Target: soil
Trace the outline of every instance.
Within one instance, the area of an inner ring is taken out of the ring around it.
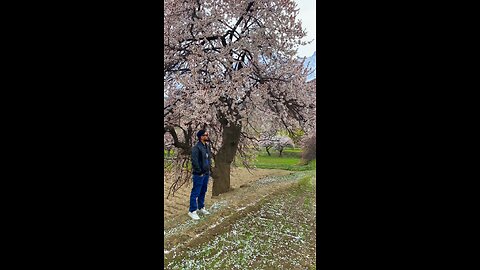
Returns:
[[[282,187],[285,183],[277,185],[266,185],[252,192],[250,188],[255,182],[268,176],[282,176],[292,174],[292,171],[269,169],[257,169],[248,171],[246,168],[233,168],[231,174],[231,191],[212,198],[212,192],[213,178],[210,177],[205,202],[205,206],[207,209],[216,203],[221,202],[234,208],[243,206],[262,196]],[[164,194],[164,228],[167,229],[183,221],[190,219],[188,215],[189,203],[189,199],[192,186],[192,182],[190,181],[179,189],[172,198],[171,194],[167,200],[168,190],[172,182],[168,182],[169,177],[165,175]]]

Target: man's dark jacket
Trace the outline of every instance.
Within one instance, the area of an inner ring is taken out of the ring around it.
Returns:
[[[211,159],[212,157],[210,148],[208,144],[206,145],[199,141],[192,149],[192,166],[193,172],[191,172],[195,175],[201,175],[206,173],[210,174],[211,163]]]

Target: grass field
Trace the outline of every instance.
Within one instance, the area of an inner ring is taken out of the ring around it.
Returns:
[[[316,269],[316,196],[315,191],[316,177],[314,172],[306,172],[304,177],[300,178],[297,184],[293,185],[287,190],[277,194],[273,194],[260,200],[257,207],[241,213],[238,218],[230,223],[227,222],[220,227],[213,237],[200,241],[196,245],[174,251],[170,254],[164,256],[165,269],[278,269]],[[297,172],[297,175],[305,172]]]
[[[282,156],[283,157],[279,157],[279,153],[275,151],[271,151],[271,156],[268,155],[266,151],[263,151],[258,154],[256,163],[255,164],[257,168],[268,169],[282,169],[286,170],[295,171],[316,170],[316,160],[313,160],[306,165],[299,165],[301,157],[301,149],[295,148],[288,148],[283,151]]]
[[[283,152],[281,158],[277,151],[270,150],[271,156],[264,150],[258,153],[256,162],[254,163],[257,168],[266,169],[280,169],[292,171],[299,171],[316,170],[316,161],[315,159],[310,162],[306,165],[299,165],[301,158],[301,149],[297,148],[286,148]],[[236,166],[242,167],[241,162],[237,162]],[[165,152],[165,158],[166,156],[166,150]]]

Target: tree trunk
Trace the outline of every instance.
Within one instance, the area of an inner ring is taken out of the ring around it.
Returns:
[[[269,147],[266,147],[266,150],[268,154],[268,156],[272,156],[271,155],[269,151]]]
[[[282,153],[283,149],[282,147],[279,151],[279,156],[282,157]]]
[[[233,161],[236,154],[238,148],[241,131],[241,126],[235,126],[231,125],[230,127],[223,126],[223,144],[220,148],[215,158],[215,166],[212,170],[212,178],[214,179],[212,191],[212,196],[217,196],[220,194],[228,192],[230,189],[230,166]]]

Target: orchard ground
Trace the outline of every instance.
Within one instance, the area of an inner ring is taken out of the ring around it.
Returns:
[[[286,149],[282,157],[278,157],[278,152],[273,152],[271,156],[261,152],[255,165],[259,168],[250,172],[241,167],[233,168],[231,178],[232,191],[212,198],[212,179],[210,179],[205,205],[212,215],[202,216],[200,221],[193,221],[187,216],[191,183],[183,187],[172,197],[167,198],[169,183],[167,174],[164,189],[164,222],[164,257],[165,269],[315,269],[316,239],[316,201],[315,188],[316,182],[315,161],[303,166],[298,165],[300,154],[300,149]]]

